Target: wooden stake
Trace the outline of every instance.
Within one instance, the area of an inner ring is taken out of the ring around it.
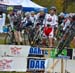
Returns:
[[[61,73],[64,73],[64,62],[62,58],[61,61]]]

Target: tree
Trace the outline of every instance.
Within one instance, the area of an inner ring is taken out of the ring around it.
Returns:
[[[67,10],[65,11],[70,12],[72,13],[73,12],[74,14],[75,10],[75,2],[74,2],[69,5],[68,6]]]
[[[54,4],[57,8],[57,11],[58,13],[63,11],[64,4],[64,0],[55,0],[54,3]]]
[[[49,10],[50,6],[56,6],[57,8],[57,12],[59,13],[63,11],[64,13],[65,11],[68,12],[66,11],[71,12],[75,12],[75,0],[33,0],[34,2],[38,4],[48,8]]]

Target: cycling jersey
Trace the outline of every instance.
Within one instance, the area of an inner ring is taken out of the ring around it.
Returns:
[[[36,22],[36,15],[32,16],[30,16],[30,19],[32,23],[34,29]]]
[[[45,24],[47,25],[48,24],[52,26],[58,27],[58,17],[54,14],[52,17],[50,14],[46,14],[45,19]]]
[[[23,23],[22,27],[25,27],[32,26],[32,22],[30,18],[31,17],[25,17],[22,22]]]
[[[44,22],[45,20],[45,15],[47,14],[40,15],[40,13],[39,13],[36,15],[37,19],[37,24],[38,22],[41,26],[45,24]]]
[[[70,20],[69,19],[65,19],[63,24],[64,24],[63,30],[65,31],[68,26],[70,25]]]

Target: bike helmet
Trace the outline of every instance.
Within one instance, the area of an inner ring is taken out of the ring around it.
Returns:
[[[44,9],[40,9],[39,12],[44,12]]]
[[[32,11],[31,10],[31,14],[34,14],[36,12]]]
[[[30,12],[26,12],[25,15],[25,16],[29,16],[30,14]]]
[[[62,11],[59,15],[60,16],[64,16],[65,15]]]
[[[53,6],[49,8],[51,9],[49,10],[53,10],[56,11],[56,7],[54,6]]]

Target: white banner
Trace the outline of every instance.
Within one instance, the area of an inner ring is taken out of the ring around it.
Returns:
[[[17,45],[19,46],[15,45],[0,45],[0,49],[1,53],[0,51],[0,56],[5,56],[18,57],[27,57],[29,53],[30,47],[31,46],[23,46]]]
[[[66,70],[66,73],[75,73],[75,60],[70,60],[66,59],[62,61],[64,62],[62,63],[61,59],[54,59],[48,58],[50,59],[46,59],[45,64],[45,73],[49,72],[52,73],[50,72],[54,73],[57,72],[58,73],[62,73],[61,71],[61,67],[63,67],[63,72],[64,73],[65,73]],[[61,65],[63,64],[63,66]]]
[[[72,57],[75,61],[75,49],[73,49],[73,57]]]
[[[22,72],[26,72],[27,68],[27,59],[24,57],[0,57],[0,71],[13,71]]]
[[[52,59],[50,58],[46,60],[45,63],[45,71],[48,72],[53,73],[57,72],[58,73],[62,73],[61,70],[61,59]],[[65,65],[65,59],[63,65],[64,65],[63,69],[64,73],[65,73],[65,67],[66,63]]]
[[[67,67],[66,65],[66,71],[69,73],[75,73],[75,60],[67,60],[67,65],[66,63]]]

